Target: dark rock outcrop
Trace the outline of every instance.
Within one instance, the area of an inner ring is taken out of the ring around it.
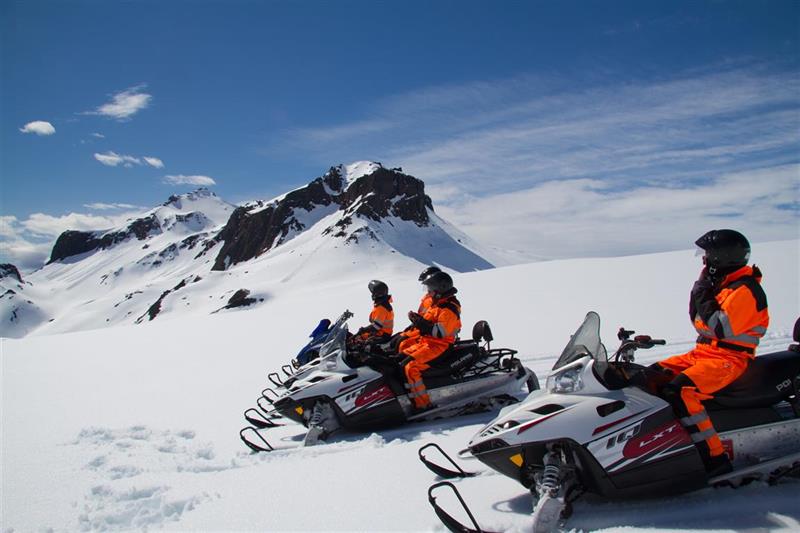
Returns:
[[[307,186],[288,193],[280,199],[268,204],[260,202],[235,209],[226,225],[215,238],[218,243],[223,240],[224,244],[217,256],[212,270],[226,270],[229,266],[255,257],[282,243],[291,231],[299,232],[305,229],[305,225],[296,218],[294,213],[295,209],[311,211],[318,207],[331,205],[342,191],[344,182],[340,169],[332,168],[329,172],[311,182]]]
[[[229,309],[239,307],[248,306],[259,301],[255,298],[249,298],[250,291],[247,289],[238,289],[234,294],[229,300],[225,308]]]
[[[236,208],[226,225],[216,237],[214,241],[223,243],[211,270],[226,270],[229,266],[252,259],[285,242],[295,234],[307,229],[307,224],[297,219],[296,210],[302,210],[309,213],[321,207],[330,208],[321,212],[326,214],[333,212],[331,208],[342,212],[342,218],[334,225],[325,230],[324,234],[356,241],[348,231],[355,217],[361,217],[380,222],[390,216],[413,222],[421,227],[430,224],[428,209],[433,210],[431,199],[425,195],[423,182],[396,169],[387,169],[379,165],[372,173],[361,177],[349,184],[345,183],[343,166],[333,167],[323,176],[316,179],[304,187],[296,190],[268,204],[260,202]],[[375,238],[373,232],[362,232]],[[312,218],[314,223],[319,219]]]
[[[162,303],[168,295],[185,287],[189,283],[188,278],[178,283],[176,286],[171,289],[164,291],[160,296],[148,309],[144,314],[137,318],[136,323],[139,324],[144,320],[145,316],[149,317],[150,322],[157,317],[161,310]],[[194,283],[200,281],[201,277],[197,276],[190,282]]]
[[[133,236],[139,240],[145,240],[149,235],[162,232],[157,218],[154,214],[147,217],[137,219],[131,222],[125,230],[105,233],[70,230],[64,232],[58,237],[51,253],[51,257],[47,264],[76,255],[99,249],[106,249]]]
[[[0,264],[0,279],[3,279],[9,277],[15,278],[18,282],[23,283],[22,277],[19,271],[15,265],[8,263],[10,264]]]

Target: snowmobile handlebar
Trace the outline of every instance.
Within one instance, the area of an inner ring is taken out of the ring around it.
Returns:
[[[650,349],[657,345],[666,345],[665,339],[654,339],[648,335],[636,335],[632,340],[629,335],[633,335],[636,331],[625,330],[621,327],[617,335],[622,342],[613,357],[614,362],[621,359],[626,362],[634,362],[634,352],[638,349]]]

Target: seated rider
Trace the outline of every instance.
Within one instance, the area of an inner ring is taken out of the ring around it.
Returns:
[[[370,323],[357,331],[355,338],[362,343],[381,343],[386,342],[391,338],[394,324],[394,315],[391,303],[392,299],[387,285],[383,282],[379,280],[373,280],[368,283],[368,288],[371,294],[373,304],[373,308],[369,316]]]
[[[754,356],[759,340],[766,332],[769,322],[766,296],[760,284],[762,275],[758,267],[747,265],[750,254],[750,244],[741,233],[728,229],[708,231],[695,242],[702,251],[704,267],[690,294],[689,310],[690,318],[699,334],[695,348],[688,353],[671,357],[652,365],[650,370],[657,370],[655,380],[661,395],[671,404],[699,450],[710,477],[729,472],[732,467],[721,442],[701,401],[713,398],[713,394],[731,383],[744,373]]]
[[[461,304],[455,296],[457,291],[449,274],[439,271],[428,275],[422,282],[427,288],[432,303],[423,315],[410,311],[408,315],[413,327],[408,333],[407,338],[399,344],[399,355],[407,357],[403,362],[409,396],[418,410],[426,410],[433,407],[422,378],[422,372],[429,368],[429,363],[441,355],[454,343],[461,328]]]
[[[418,333],[413,324],[412,324],[404,330],[393,336],[391,340],[391,346],[394,351],[398,351],[399,344],[403,341]],[[417,313],[423,317],[427,311],[432,305],[432,299],[431,294],[426,290],[420,302]],[[429,266],[422,271],[418,278],[421,283],[427,278],[433,274],[442,271],[438,266]]]

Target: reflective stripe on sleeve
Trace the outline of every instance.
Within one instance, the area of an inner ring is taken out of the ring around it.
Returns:
[[[717,435],[717,432],[713,428],[709,428],[704,431],[692,433],[690,434],[692,441],[696,443],[704,441]]]

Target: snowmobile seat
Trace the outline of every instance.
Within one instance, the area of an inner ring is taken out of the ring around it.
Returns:
[[[430,362],[430,368],[424,371],[422,374],[423,379],[441,376],[447,376],[458,372],[469,366],[481,357],[481,351],[476,341],[470,340],[466,341],[457,341],[442,355]]]
[[[794,393],[794,381],[800,373],[800,352],[788,350],[780,352],[772,353],[756,357],[749,365],[744,374],[731,384],[714,394],[714,398],[704,403],[711,409],[733,409],[763,407],[768,407],[785,400]]]
[[[795,322],[793,333],[793,339],[796,343],[789,346],[789,351],[800,352],[800,318]]]

